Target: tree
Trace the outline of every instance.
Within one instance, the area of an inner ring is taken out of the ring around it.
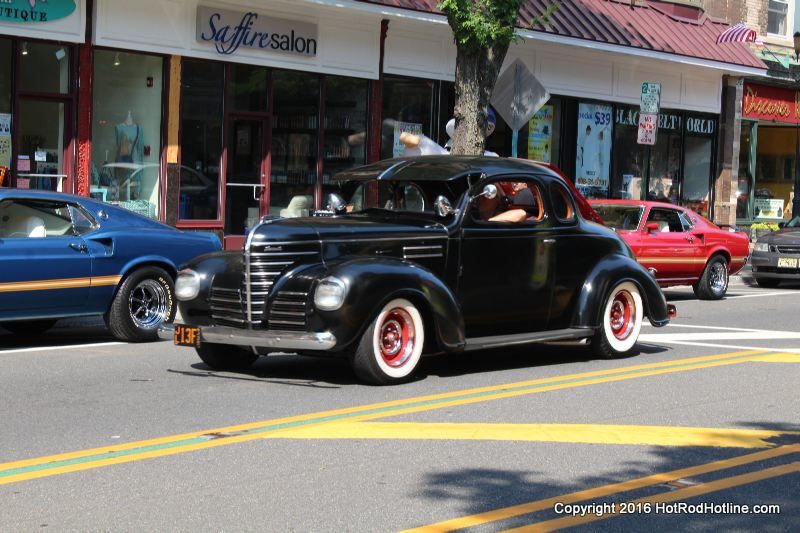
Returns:
[[[453,33],[457,50],[455,80],[455,104],[454,108],[455,128],[451,153],[458,155],[478,155],[483,154],[486,135],[488,107],[492,92],[509,47],[517,38],[515,31],[519,9],[528,0],[441,0],[437,6],[446,16]],[[558,0],[553,0],[542,15],[534,19],[530,23],[546,23],[548,18],[558,8]]]

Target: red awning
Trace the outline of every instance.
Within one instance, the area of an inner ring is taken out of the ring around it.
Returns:
[[[542,16],[553,0],[529,0],[521,8],[517,26],[543,33],[695,58],[766,70],[767,66],[742,43],[734,42],[727,46],[717,46],[717,38],[729,28],[728,24],[691,8],[671,9],[672,4],[654,1],[638,0],[632,8],[630,0],[564,0],[559,3],[559,7],[551,16],[548,25],[536,25],[531,28],[530,21],[538,16]],[[442,14],[437,7],[438,0],[357,0],[365,3],[376,4],[429,13]],[[686,16],[693,12],[698,13],[697,17]]]
[[[734,42],[756,42],[757,38],[756,32],[748,27],[746,24],[740,23],[726,29],[718,36],[716,41],[717,43]]]

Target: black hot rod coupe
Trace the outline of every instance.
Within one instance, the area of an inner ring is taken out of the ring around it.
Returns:
[[[334,176],[342,194],[331,194],[327,210],[305,218],[263,219],[247,236],[243,250],[213,253],[196,258],[177,276],[176,295],[183,323],[163,327],[159,336],[196,348],[199,357],[213,369],[246,369],[262,354],[281,352],[348,357],[359,379],[372,384],[394,384],[411,378],[422,354],[452,352],[522,344],[539,341],[588,339],[598,357],[614,358],[632,352],[645,316],[655,326],[665,326],[673,312],[653,277],[637,263],[625,242],[610,229],[590,221],[580,212],[591,209],[570,184],[547,166],[523,160],[445,155],[388,160],[349,170]]]

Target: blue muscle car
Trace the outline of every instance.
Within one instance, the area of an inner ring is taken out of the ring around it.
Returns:
[[[157,339],[157,327],[175,316],[174,280],[180,267],[193,257],[222,249],[220,242],[215,234],[183,232],[118,207],[89,198],[60,193],[18,189],[0,189],[0,326],[12,332],[34,334],[48,329],[59,318],[102,314],[111,332],[122,341],[144,341]]]

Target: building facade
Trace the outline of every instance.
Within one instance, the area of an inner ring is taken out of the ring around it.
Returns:
[[[229,249],[240,246],[245,234],[262,216],[299,216],[323,206],[335,171],[403,153],[398,134],[407,130],[426,134],[442,144],[453,106],[455,49],[449,27],[433,0],[358,1],[154,0],[50,0],[31,9],[29,0],[13,0],[31,13],[28,20],[0,20],[0,159],[0,166],[8,167],[10,185],[58,190],[93,196],[182,228],[217,231]],[[760,77],[765,65],[742,45],[725,48],[710,46],[727,23],[709,17],[698,0],[668,1],[578,0],[562,4],[550,26],[519,31],[522,39],[511,47],[505,65],[517,61],[541,83],[548,97],[543,108],[519,125],[518,156],[554,162],[590,197],[649,198],[682,203],[714,218],[730,198],[720,194],[720,182],[733,179],[723,169],[728,156],[730,95],[742,90],[739,79]],[[641,90],[645,83],[661,86],[654,144],[639,144]],[[487,145],[501,155],[511,155],[514,135],[499,108],[498,126]],[[520,27],[529,27],[537,4],[532,2],[521,12]],[[61,17],[34,23],[34,13]]]

